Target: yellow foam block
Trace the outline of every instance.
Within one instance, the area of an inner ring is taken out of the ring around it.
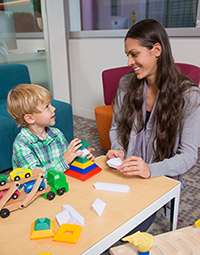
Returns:
[[[78,239],[83,227],[80,226],[75,224],[65,224],[65,223],[61,225],[53,239],[54,241],[70,243],[76,243]]]
[[[51,255],[51,253],[47,252],[49,253],[40,253],[37,255]]]
[[[137,231],[137,232],[129,236],[123,238],[122,241],[127,241],[133,244],[134,244],[138,251],[142,252],[146,252],[150,250],[152,248],[154,241],[154,237],[152,235],[145,232],[143,232]]]
[[[77,162],[75,159],[72,164],[70,165],[72,165],[79,168],[84,169],[94,164],[94,162],[90,160],[84,163]]]
[[[35,222],[32,223],[31,228],[31,234],[30,239],[34,240],[37,239],[42,239],[54,237],[55,233],[55,222],[51,220],[50,221],[50,229],[36,230],[34,230],[35,224]]]
[[[196,227],[200,227],[200,219],[196,221],[195,224]]]

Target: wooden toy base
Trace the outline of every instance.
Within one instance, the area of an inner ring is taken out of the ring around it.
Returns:
[[[200,228],[198,228],[194,226],[183,228],[178,230],[159,235],[154,237],[154,244],[151,250],[150,251],[150,255],[173,255],[199,255],[200,253]],[[138,254],[137,250],[134,245],[130,243],[126,243],[126,244],[114,247],[109,250],[110,255],[136,255]]]
[[[23,178],[18,181],[12,181],[9,176],[8,178],[8,182],[4,185],[0,186],[0,190],[8,189],[8,190],[5,195],[0,201],[0,216],[3,218],[7,218],[10,214],[10,212],[18,209],[22,209],[29,205],[35,198],[45,193],[50,191],[50,187],[47,183],[46,179],[44,179],[45,187],[42,191],[38,191],[40,185],[43,180],[44,176],[44,172],[43,170],[38,168],[38,169],[34,168],[32,171],[32,176],[31,176],[27,178]],[[20,196],[16,199],[15,200],[11,199],[10,198],[20,185],[29,182],[33,180],[36,180],[34,186],[27,195],[24,190],[24,186],[20,191]]]

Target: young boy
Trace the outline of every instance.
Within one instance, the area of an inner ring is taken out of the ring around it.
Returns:
[[[8,94],[7,103],[7,109],[10,115],[16,122],[18,126],[22,126],[21,132],[17,136],[13,145],[13,154],[12,159],[13,169],[20,167],[27,169],[40,168],[45,172],[45,177],[47,176],[47,172],[51,169],[55,170],[58,172],[63,172],[69,168],[69,164],[78,156],[82,155],[82,152],[75,152],[81,147],[80,140],[77,138],[73,139],[70,143],[67,142],[62,132],[58,129],[49,127],[55,125],[55,108],[51,104],[52,96],[48,90],[38,85],[28,84],[21,84],[12,89]],[[91,148],[89,148],[90,154],[86,157],[89,159],[94,160],[94,155],[90,152],[95,150]]]

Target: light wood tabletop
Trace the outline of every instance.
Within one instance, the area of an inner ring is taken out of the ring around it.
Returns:
[[[105,156],[101,156],[94,161],[101,167],[102,171],[91,178],[84,182],[68,176],[69,187],[69,191],[62,196],[56,196],[54,200],[49,201],[40,196],[26,208],[17,210],[12,212],[9,217],[4,219],[0,218],[0,254],[13,254],[28,255],[49,252],[53,255],[72,255],[87,254],[96,255],[101,253],[146,218],[156,211],[163,205],[174,197],[178,198],[180,190],[180,182],[162,176],[150,179],[143,179],[139,177],[131,177],[125,176],[118,171],[107,166]],[[52,238],[36,240],[30,240],[31,225],[37,218],[48,218],[55,221],[55,232],[60,229],[55,216],[62,211],[62,206],[67,204],[71,205],[78,213],[84,217],[85,224],[78,240],[76,244],[57,242],[53,241]],[[124,193],[108,191],[96,190],[93,184],[97,182],[103,182],[128,185],[130,189],[129,193]],[[92,205],[97,198],[106,203],[106,207],[101,216],[99,216],[91,210]]]

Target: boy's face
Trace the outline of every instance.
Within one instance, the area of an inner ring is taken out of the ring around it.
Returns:
[[[34,120],[34,124],[40,127],[44,128],[48,126],[52,126],[55,125],[55,107],[52,106],[50,102],[45,103],[47,104],[39,104],[37,108],[38,109],[42,112],[38,113],[33,113],[32,116]]]

